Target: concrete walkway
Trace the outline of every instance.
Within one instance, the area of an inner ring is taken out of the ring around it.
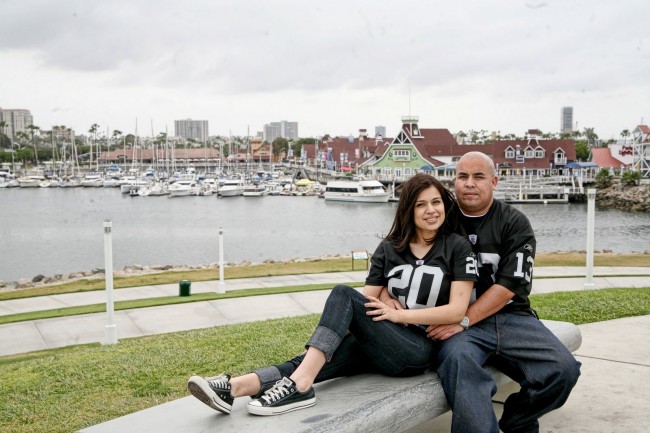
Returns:
[[[329,290],[196,302],[174,305],[117,311],[115,315],[118,338],[128,338],[276,318],[295,316],[321,312]],[[74,345],[101,342],[105,342],[106,312],[82,315],[29,321],[0,325],[0,356]],[[594,269],[593,287],[585,288],[585,269],[580,267],[540,267],[535,269],[533,293],[542,293],[618,287],[650,287],[650,268],[642,267],[629,268],[611,267],[598,267]],[[335,273],[313,274],[226,280],[224,288],[228,291],[244,289],[315,284],[338,284],[364,281],[366,270]],[[89,292],[28,298],[0,302],[0,316],[27,312],[105,303],[106,291]],[[165,285],[118,289],[114,291],[114,300],[119,301],[179,295],[178,283]],[[219,286],[219,281],[193,282],[191,288],[192,293],[215,292]]]

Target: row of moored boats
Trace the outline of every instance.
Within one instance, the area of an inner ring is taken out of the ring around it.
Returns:
[[[121,192],[133,196],[167,196],[171,197],[192,196],[206,196],[217,195],[223,197],[241,196],[260,197],[271,195],[300,196],[320,196],[327,200],[375,203],[384,203],[389,201],[391,195],[381,183],[375,180],[350,179],[329,181],[326,186],[308,179],[294,180],[279,173],[272,174],[261,172],[250,175],[239,174],[230,176],[200,175],[193,170],[175,174],[166,179],[159,178],[153,170],[147,170],[142,175],[132,172],[125,173],[120,171],[98,172],[88,172],[82,176],[46,176],[43,170],[32,170],[17,178],[6,169],[0,171],[0,188],[65,188],[88,187],[120,188]]]

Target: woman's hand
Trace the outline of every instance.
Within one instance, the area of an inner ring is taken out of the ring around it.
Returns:
[[[378,296],[379,301],[384,303],[385,304],[390,307],[392,307],[397,310],[401,310],[404,308],[403,307],[400,302],[396,299],[392,298],[388,293],[388,290],[385,286],[381,291],[379,297]]]
[[[401,323],[399,319],[400,315],[399,310],[403,309],[400,303],[395,300],[399,307],[396,307],[392,301],[390,306],[388,302],[383,302],[377,298],[372,296],[366,295],[366,298],[370,301],[364,305],[372,310],[366,312],[367,315],[372,316],[372,321],[380,321],[387,320],[399,324],[406,325],[405,323]]]

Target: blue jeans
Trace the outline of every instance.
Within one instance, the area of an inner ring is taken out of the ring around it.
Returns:
[[[497,313],[443,342],[438,353],[438,372],[448,401],[452,409],[452,433],[499,433],[499,428],[504,432],[539,432],[538,419],[543,415],[563,405],[580,376],[580,364],[559,340],[534,316],[505,313]],[[502,416],[498,424],[493,410],[491,398],[496,393],[496,386],[491,376],[483,367],[489,363],[495,366],[521,385],[521,390],[506,399]]]
[[[319,323],[314,333],[305,346],[312,346],[320,350],[325,354],[327,362],[316,377],[315,383],[334,378],[364,373],[379,373],[390,376],[411,376],[423,373],[432,366],[438,344],[427,338],[425,331],[417,326],[403,326],[387,321],[373,321],[371,316],[366,315],[367,309],[364,304],[368,302],[366,298],[356,290],[347,286],[339,285],[332,290],[327,300]],[[272,386],[284,376],[289,377],[303,361],[304,353],[281,364],[263,368],[255,371],[262,384],[262,392]]]

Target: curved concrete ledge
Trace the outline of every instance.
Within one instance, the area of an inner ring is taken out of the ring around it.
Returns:
[[[140,433],[196,433],[257,431],[272,432],[353,432],[368,431],[389,433],[410,430],[444,413],[449,410],[438,376],[432,371],[423,375],[407,378],[392,378],[376,375],[365,375],[336,379],[315,385],[317,402],[314,407],[274,417],[262,417],[249,415],[245,408],[249,398],[236,399],[231,415],[225,415],[214,411],[190,396],[81,430],[78,433],[115,433],[135,430]],[[573,352],[580,347],[582,340],[579,328],[572,323],[544,320],[544,324]],[[499,387],[512,383],[511,379],[494,369],[489,369]]]

